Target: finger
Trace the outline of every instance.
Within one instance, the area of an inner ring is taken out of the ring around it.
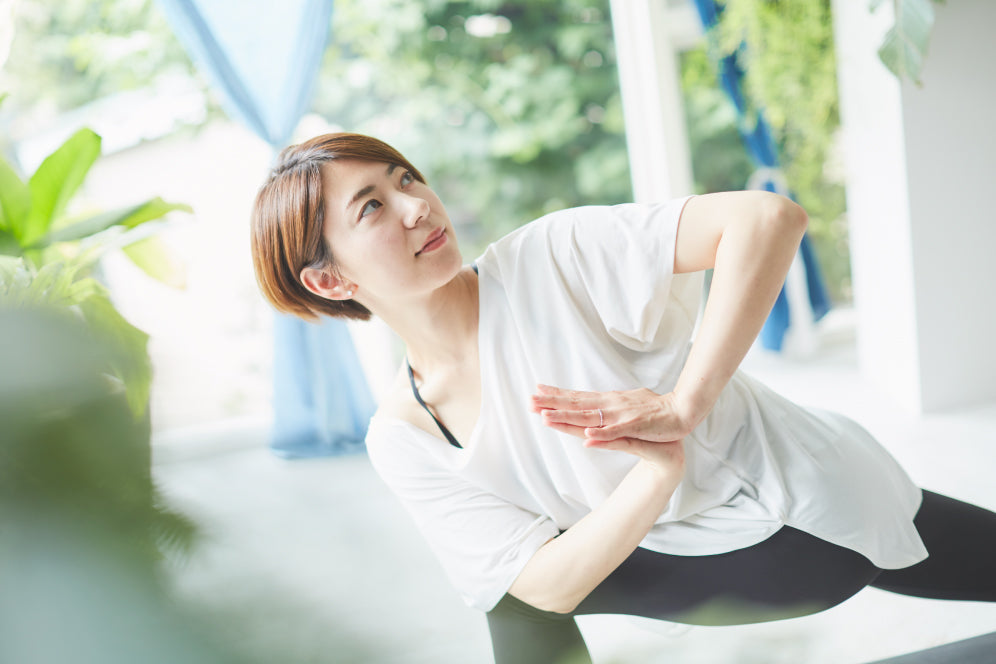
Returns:
[[[596,393],[590,394],[576,394],[554,396],[538,394],[531,397],[532,409],[545,409],[563,411],[581,411],[586,410],[597,411],[597,409],[606,405],[604,397]]]
[[[598,392],[579,390],[570,390],[542,384],[537,384],[536,397],[555,399],[570,403],[569,402],[579,401],[601,397],[602,393]]]
[[[533,397],[530,397],[529,402],[528,408],[531,412],[536,413],[541,413],[548,409],[541,406],[536,403]]]
[[[578,390],[570,390],[549,385],[543,384],[537,384],[537,392],[544,395],[555,396],[565,396],[569,397],[580,396],[588,396],[597,395],[597,392]]]
[[[666,442],[682,437],[677,431],[669,427],[664,423],[651,422],[639,419],[611,424],[607,423],[607,417],[606,422],[602,427],[589,427],[585,432],[587,437],[597,440],[608,440],[618,438],[631,438],[643,440],[650,442]]]
[[[636,434],[632,425],[628,423],[606,424],[603,412],[603,426],[594,425],[585,429],[585,436],[593,440],[600,441],[609,441],[624,438],[634,437]]]
[[[572,410],[565,410],[545,409],[541,414],[545,422],[555,422],[583,427],[598,427],[604,422],[604,416],[598,409]]]
[[[584,428],[567,424],[552,422],[554,423],[544,423],[551,429],[580,438],[584,438]]]

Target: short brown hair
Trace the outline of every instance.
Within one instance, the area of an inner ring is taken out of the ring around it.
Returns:
[[[320,136],[283,150],[256,197],[251,218],[251,249],[256,277],[262,293],[276,309],[313,321],[321,315],[367,320],[372,314],[367,308],[353,300],[329,300],[309,291],[300,280],[301,271],[307,266],[336,270],[335,254],[324,239],[325,203],[321,165],[339,159],[353,159],[399,165],[408,170],[421,182],[425,182],[421,173],[394,148],[376,138],[352,133],[333,133]]]

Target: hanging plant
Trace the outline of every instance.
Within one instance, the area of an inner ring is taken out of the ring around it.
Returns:
[[[906,77],[921,86],[920,74],[928,48],[935,17],[933,4],[943,4],[944,0],[891,0],[895,18],[895,23],[887,33],[878,53],[880,60],[900,80]],[[885,0],[871,0],[870,11],[875,12]]]

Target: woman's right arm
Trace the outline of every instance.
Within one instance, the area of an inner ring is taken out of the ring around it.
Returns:
[[[569,613],[634,551],[666,507],[684,473],[684,455],[681,441],[663,443],[629,439],[597,443],[600,448],[616,449],[640,456],[640,460],[604,502],[571,527],[545,544],[532,556],[508,591],[513,596],[539,609],[561,613]]]
[[[607,402],[605,393],[583,394],[550,388],[534,399],[534,408],[559,410],[557,416],[544,412],[547,426],[588,439],[585,444],[618,449],[642,456],[640,462],[605,502],[572,527],[540,548],[509,590],[512,595],[540,609],[569,613],[632,552],[656,522],[682,477],[683,465],[655,455],[665,449],[680,449],[680,441],[709,413],[719,394],[745,355],[773,304],[806,227],[806,214],[790,200],[765,192],[734,192],[695,197],[685,205],[678,230],[673,269],[675,273],[715,268],[713,285],[697,337],[674,391],[664,396],[638,390],[627,393],[613,393]],[[565,417],[557,403],[565,398],[569,412]],[[614,447],[625,440],[627,447]]]

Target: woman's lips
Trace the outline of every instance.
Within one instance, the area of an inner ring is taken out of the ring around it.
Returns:
[[[416,256],[421,254],[430,252],[442,246],[446,243],[447,239],[445,228],[441,227],[438,230],[433,232],[422,247],[416,254]]]

